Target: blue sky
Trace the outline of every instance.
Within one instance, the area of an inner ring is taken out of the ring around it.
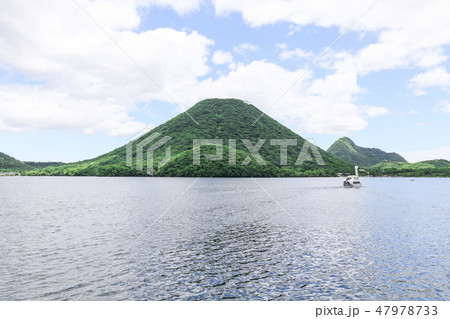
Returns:
[[[202,99],[210,97],[234,97],[247,100],[305,138],[311,138],[325,150],[339,137],[350,136],[358,145],[399,152],[412,162],[435,158],[450,158],[450,70],[450,4],[446,1],[365,1],[345,0],[341,1],[241,0],[183,0],[43,1],[27,3],[6,0],[0,4],[0,88],[0,151],[22,160],[49,161],[76,161],[94,157],[121,146],[136,132],[162,123]],[[162,90],[133,62],[130,56],[158,83]],[[343,33],[342,38],[332,47],[328,47]],[[294,81],[298,82],[286,92]]]

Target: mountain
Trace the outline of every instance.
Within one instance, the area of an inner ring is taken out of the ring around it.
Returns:
[[[0,152],[0,172],[10,171],[21,172],[30,170],[43,168],[51,166],[59,166],[65,163],[59,162],[42,162],[22,161],[18,160],[4,153]]]
[[[8,155],[1,152],[0,153],[0,170],[6,170],[11,169],[22,168],[26,167],[26,164]]]
[[[315,159],[314,146],[289,129],[268,116],[264,114],[255,124],[254,121],[261,115],[261,111],[252,105],[243,101],[235,99],[206,99],[191,107],[188,111],[177,116],[150,131],[133,142],[133,165],[136,165],[136,145],[151,137],[157,132],[161,135],[154,141],[159,141],[164,137],[168,137],[168,141],[154,152],[154,176],[336,176],[337,172],[349,173],[353,171],[353,166],[319,148],[315,148],[323,159],[325,165],[319,165]],[[126,167],[126,144],[108,153],[93,159],[80,162],[41,169],[29,173],[29,175],[86,175],[109,176],[145,176],[146,172],[139,172],[134,168]],[[201,146],[201,157],[200,165],[193,165],[193,143],[194,139],[211,139],[222,140],[223,160],[219,161],[206,161],[204,154],[216,154],[216,146]],[[280,146],[270,144],[272,139],[294,139],[297,145],[290,145],[287,149],[287,165],[280,165]],[[248,140],[253,146],[262,139],[258,152],[264,161],[266,165],[259,165],[242,139]],[[303,165],[295,165],[304,145],[309,151],[308,156],[302,157]],[[165,158],[168,146],[172,154],[170,161],[159,169],[157,165]],[[155,143],[149,143],[143,150],[143,167],[146,167],[146,156],[148,148]],[[229,165],[229,161],[233,156],[235,148],[236,165]],[[232,146],[235,139],[236,145]]]
[[[386,175],[391,176],[418,177],[450,177],[450,161],[442,159],[436,160],[431,160],[414,163],[394,162],[384,162],[373,166],[369,168],[371,174],[377,176],[382,176]]]
[[[450,168],[450,161],[442,159],[432,160],[423,161],[415,163],[395,162],[385,162],[372,166],[372,168],[381,169],[433,169]]]
[[[365,167],[369,167],[383,162],[385,161],[390,162],[407,162],[402,156],[396,153],[388,153],[376,148],[366,148],[358,146],[348,137],[343,137],[336,141],[327,151],[332,154],[343,160],[353,164],[358,165]]]

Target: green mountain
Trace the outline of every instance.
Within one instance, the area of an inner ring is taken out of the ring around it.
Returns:
[[[43,162],[21,161],[16,159],[4,153],[0,152],[0,172],[23,172],[36,169],[39,169],[52,166],[59,166],[65,163],[59,162]]]
[[[27,165],[24,163],[8,155],[1,152],[0,153],[0,171],[5,171],[10,169],[25,168]]]
[[[383,162],[385,161],[390,162],[407,162],[402,156],[396,153],[388,153],[376,148],[366,148],[358,146],[348,137],[343,137],[336,141],[327,151],[332,154],[343,160],[353,164],[358,165],[365,167],[369,167]]]
[[[180,114],[135,140],[132,147],[133,161],[133,166],[136,166],[136,145],[151,137],[155,133],[161,134],[154,141],[143,148],[143,169],[147,166],[146,157],[148,148],[164,137],[170,137],[169,141],[154,151],[153,176],[336,176],[337,172],[349,173],[353,171],[353,166],[319,148],[315,148],[323,159],[325,165],[319,165],[313,152],[314,146],[292,131],[266,115],[262,116],[256,123],[252,124],[262,113],[252,105],[237,99],[208,99],[200,102],[190,108],[187,112]],[[108,153],[90,160],[36,170],[28,173],[30,175],[86,175],[109,176],[146,176],[146,171],[140,172],[133,168],[126,166],[126,144]],[[200,165],[193,165],[193,139],[211,139],[222,140],[223,160],[211,161],[205,159],[205,154],[216,155],[216,146],[201,146],[201,156]],[[270,144],[272,139],[291,139],[296,140],[297,145],[290,145],[287,149],[287,165],[280,165],[280,146]],[[266,140],[257,151],[266,165],[259,165],[254,157],[249,151],[248,146],[255,145],[262,139]],[[170,146],[171,160],[159,169],[158,165],[166,156],[165,150]],[[309,151],[306,156],[300,157],[302,165],[295,165],[303,146]],[[236,165],[229,165],[230,157],[235,159]],[[247,145],[241,139],[248,140]],[[235,139],[236,145],[232,145]]]
[[[436,160],[431,160],[414,163],[394,162],[384,162],[373,166],[369,169],[371,174],[377,176],[381,176],[385,175],[392,176],[402,176],[417,177],[421,176],[434,177],[450,177],[450,161],[442,159]]]
[[[381,169],[433,169],[450,168],[450,161],[442,159],[432,160],[423,161],[415,163],[395,162],[385,162],[372,166],[372,168]]]

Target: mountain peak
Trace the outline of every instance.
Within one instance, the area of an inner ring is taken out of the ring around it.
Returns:
[[[355,145],[355,143],[348,137],[343,137],[341,138],[337,141],[335,142],[341,142],[343,143]]]
[[[348,137],[343,137],[336,141],[327,151],[341,159],[353,164],[361,165],[366,167],[376,165],[383,162],[407,162],[402,156],[396,153],[388,153],[376,148],[366,148],[358,146]]]
[[[261,111],[249,102],[238,99],[232,98],[209,98],[201,101],[195,104],[195,105],[188,109],[189,114],[197,112],[211,112],[209,111],[217,112],[216,115],[222,114],[227,116],[236,111],[240,111],[245,110],[245,112],[250,112],[255,116],[259,116],[261,113]]]
[[[355,149],[353,148],[357,146],[356,145],[349,137],[343,137],[339,139],[333,144],[334,146],[335,147],[339,145],[341,145],[341,147],[347,148],[352,151]]]

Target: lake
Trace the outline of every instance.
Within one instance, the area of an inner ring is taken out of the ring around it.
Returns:
[[[363,188],[344,189],[341,178],[195,178],[126,178],[72,177],[0,177],[0,300],[450,300],[450,195],[450,179],[416,178],[362,178]]]

